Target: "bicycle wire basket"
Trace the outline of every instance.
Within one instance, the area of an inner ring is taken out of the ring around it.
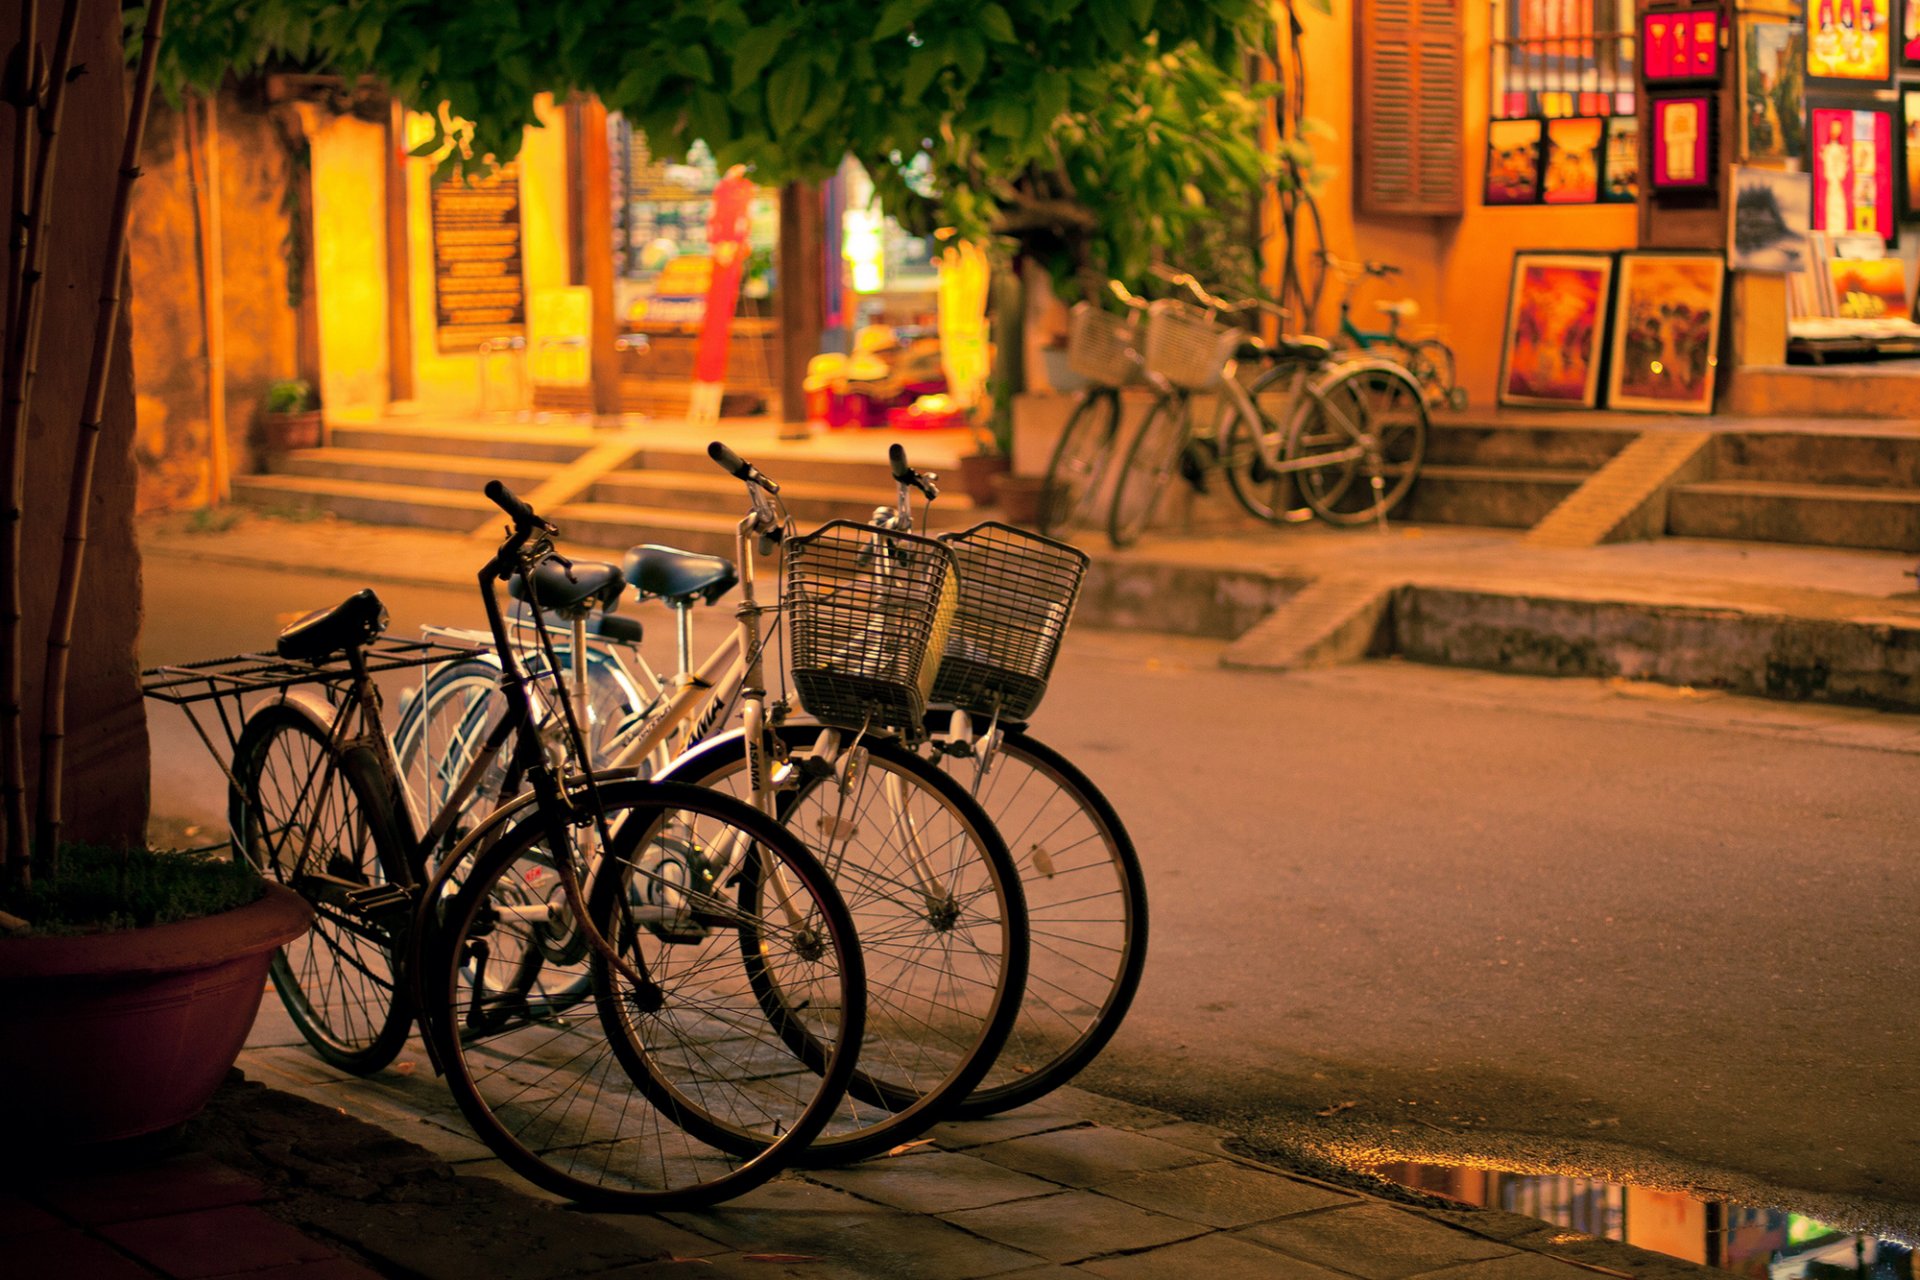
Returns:
[[[932,691],[933,702],[1017,723],[1028,719],[1043,697],[1090,558],[1078,548],[999,522],[987,522],[941,539],[954,548],[960,572],[959,605]]]
[[[1136,335],[1134,328],[1124,319],[1085,301],[1073,305],[1070,313],[1067,352],[1068,368],[1100,386],[1122,386],[1135,375],[1137,358],[1133,351]]]
[[[890,730],[916,740],[923,735],[926,706],[958,603],[955,552],[941,541],[838,519],[784,545],[784,607],[792,682],[805,710],[822,723],[838,727]]]
[[[1245,336],[1241,330],[1215,322],[1206,312],[1176,301],[1163,299],[1151,305],[1147,322],[1144,357],[1146,368],[1175,385],[1190,390],[1204,390],[1215,382]]]

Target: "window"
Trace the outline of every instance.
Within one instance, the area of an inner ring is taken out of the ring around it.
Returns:
[[[1356,10],[1355,141],[1356,194],[1361,210],[1372,214],[1457,215],[1464,211],[1463,92],[1463,0],[1361,0]]]
[[[1635,113],[1633,0],[1493,0],[1490,113],[1497,119],[1627,116]]]

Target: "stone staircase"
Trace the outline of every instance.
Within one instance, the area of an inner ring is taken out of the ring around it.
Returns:
[[[1503,528],[1531,528],[1637,437],[1632,425],[1547,424],[1530,419],[1506,421],[1490,416],[1444,416],[1436,417],[1429,433],[1425,465],[1397,519],[1408,522],[1469,525]]]
[[[1857,424],[1807,431],[1737,431],[1716,434],[1710,446],[1706,479],[1678,485],[1669,497],[1668,535],[1897,551],[1920,550],[1920,424]]]

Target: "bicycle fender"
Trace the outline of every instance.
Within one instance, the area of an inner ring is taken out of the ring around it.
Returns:
[[[316,692],[312,687],[295,685],[279,691],[275,696],[254,707],[244,718],[243,725],[251,721],[269,707],[285,705],[292,708],[310,720],[324,739],[330,731],[335,714],[335,708],[323,695]]]
[[[677,780],[688,775],[688,771],[694,769],[709,757],[723,750],[737,750],[736,744],[744,738],[745,729],[736,728],[716,736],[710,737],[699,743],[695,748],[671,761],[656,777],[663,781]]]
[[[1339,377],[1356,372],[1381,372],[1397,378],[1411,388],[1416,396],[1420,395],[1418,383],[1404,366],[1391,360],[1377,357],[1365,357],[1359,359],[1340,361],[1330,365],[1311,385],[1313,391],[1319,393]]]

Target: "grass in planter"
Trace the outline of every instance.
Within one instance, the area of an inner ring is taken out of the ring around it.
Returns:
[[[63,849],[59,876],[53,881],[40,877],[24,895],[10,888],[0,891],[0,911],[30,922],[35,935],[70,935],[108,932],[193,919],[228,911],[258,899],[265,887],[256,870],[225,853],[114,849],[76,844]]]

